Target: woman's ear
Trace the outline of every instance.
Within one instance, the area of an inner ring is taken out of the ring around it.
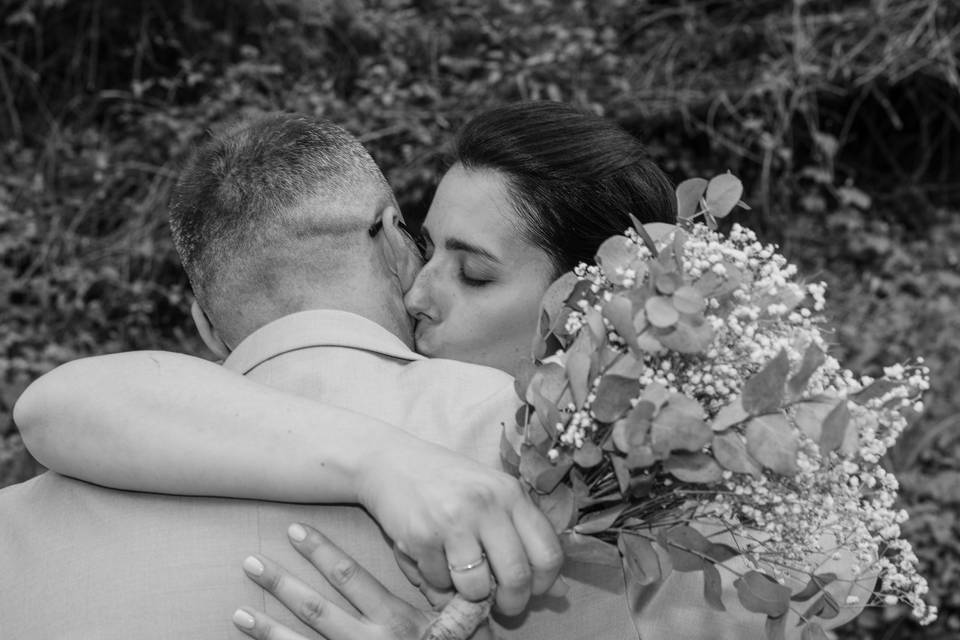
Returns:
[[[200,336],[204,343],[214,354],[218,359],[223,360],[229,356],[230,350],[219,336],[217,330],[213,327],[205,313],[195,299],[191,305],[191,315]]]
[[[412,239],[400,227],[400,215],[396,207],[389,205],[382,211],[382,228],[385,238],[386,253],[385,257],[388,263],[388,267],[397,278],[403,294],[409,290],[423,265],[423,260]]]

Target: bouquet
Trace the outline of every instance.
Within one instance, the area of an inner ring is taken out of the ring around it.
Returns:
[[[907,514],[894,508],[898,484],[880,460],[921,407],[920,394],[930,386],[922,360],[887,367],[882,378],[857,377],[829,355],[824,326],[824,284],[798,282],[796,268],[748,229],[735,224],[727,237],[717,231],[717,220],[743,204],[741,181],[728,173],[709,180],[691,179],[678,186],[678,224],[641,224],[602,243],[593,266],[583,264],[554,283],[544,297],[535,357],[517,378],[517,392],[526,403],[514,427],[506,427],[502,443],[503,460],[530,487],[531,495],[556,526],[569,559],[613,565],[625,571],[629,594],[661,582],[673,571],[703,573],[704,606],[725,610],[720,569],[736,574],[732,584],[742,608],[757,615],[771,640],[784,637],[789,619],[803,625],[803,638],[827,638],[820,623],[868,603],[907,604],[922,624],[934,620],[937,611],[922,600],[927,588],[910,545],[899,533]],[[825,567],[844,557],[842,570],[826,571]]]

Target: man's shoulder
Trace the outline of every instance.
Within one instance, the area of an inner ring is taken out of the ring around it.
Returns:
[[[55,478],[63,478],[52,472],[48,471],[16,484],[9,485],[0,489],[0,507],[17,503],[30,498],[36,491],[41,490],[52,481],[56,481]]]
[[[500,370],[489,367],[440,358],[432,358],[408,363],[402,368],[400,375],[408,381],[422,381],[423,391],[452,392],[458,395],[481,399],[497,394],[514,395],[514,378]]]

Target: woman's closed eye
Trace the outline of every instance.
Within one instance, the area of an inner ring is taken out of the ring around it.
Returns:
[[[483,276],[472,273],[465,268],[461,267],[458,274],[461,282],[467,286],[472,287],[481,287],[492,283],[493,279],[487,276]]]

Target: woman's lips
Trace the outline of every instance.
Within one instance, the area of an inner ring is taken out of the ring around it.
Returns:
[[[439,351],[435,335],[436,323],[425,320],[420,320],[413,332],[413,341],[419,354],[436,358]]]
[[[422,320],[417,322],[414,333],[414,338],[416,350],[425,355],[429,355],[424,351],[430,349],[429,339],[430,323]]]

